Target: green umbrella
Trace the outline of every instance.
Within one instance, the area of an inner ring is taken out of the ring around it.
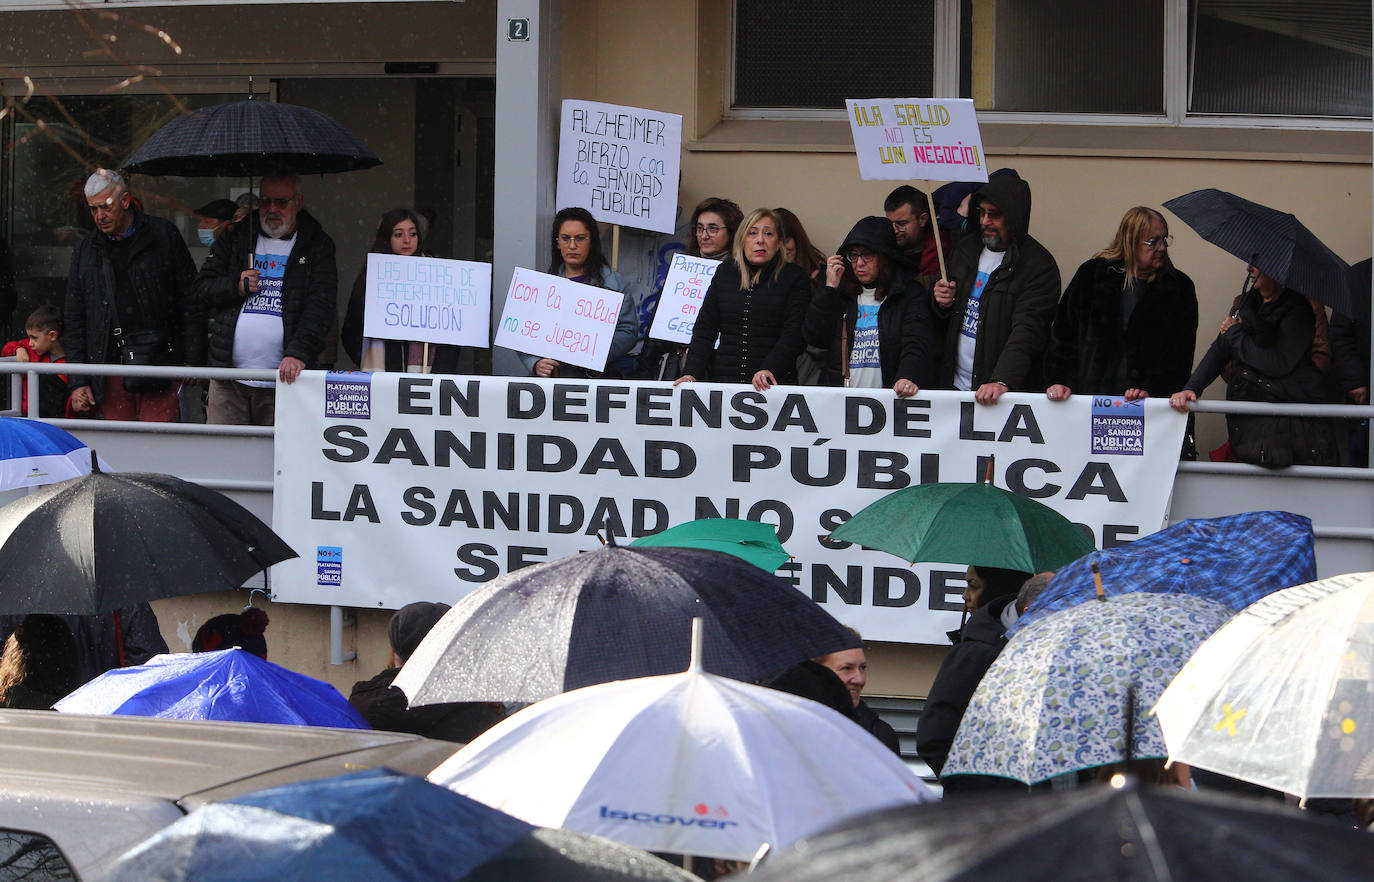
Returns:
[[[1046,505],[985,483],[935,483],[908,487],[889,494],[860,511],[831,533],[832,539],[857,543],[864,547],[888,552],[911,562],[947,562],[1008,569],[1034,573],[1057,568],[1095,550],[1094,545],[1077,526]]]
[[[751,521],[727,518],[706,518],[683,523],[653,535],[641,537],[631,542],[630,546],[661,546],[695,548],[724,552],[745,560],[768,572],[773,572],[792,557],[781,544],[772,525]]]

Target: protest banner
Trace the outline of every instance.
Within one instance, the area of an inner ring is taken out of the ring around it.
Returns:
[[[721,261],[678,253],[673,256],[649,333],[651,338],[683,344],[690,343],[694,323],[707,289]]]
[[[624,297],[621,293],[522,268],[515,268],[502,317],[493,344],[597,371],[604,370]]]
[[[1097,546],[1117,546],[1161,527],[1175,472],[1185,419],[1162,400],[1106,403],[1116,417],[1094,416],[1092,395],[1052,403],[1042,394],[1007,394],[994,406],[976,405],[969,393],[932,392],[901,400],[885,390],[779,387],[762,394],[747,386],[487,377],[305,373],[296,383],[278,387],[273,527],[302,557],[273,567],[272,578],[278,601],[393,609],[416,599],[454,602],[484,582],[520,567],[598,548],[597,530],[632,538],[700,517],[740,517],[772,523],[793,559],[778,572],[840,619],[874,640],[946,644],[945,630],[958,626],[966,560],[910,564],[897,557],[832,541],[830,532],[867,504],[912,483],[982,480],[990,456],[995,456],[994,483],[1048,504],[1091,532]]]
[[[969,99],[935,98],[884,99],[847,99],[846,104],[862,180],[987,181],[988,173],[973,102]]]
[[[402,255],[368,253],[365,282],[364,335],[371,338],[472,346],[484,348],[488,347],[491,298],[491,265],[486,263]]]
[[[671,234],[675,228],[679,178],[682,123],[682,115],[589,101],[563,100],[562,106],[556,199],[558,207],[583,207],[599,221]]]

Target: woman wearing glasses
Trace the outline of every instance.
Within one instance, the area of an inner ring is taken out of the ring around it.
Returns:
[[[1151,396],[1169,396],[1187,381],[1192,363],[1198,319],[1198,305],[1193,281],[1173,266],[1167,253],[1171,239],[1164,216],[1148,207],[1134,207],[1125,212],[1111,245],[1080,266],[1058,303],[1044,362],[1049,399],[1064,400],[1072,393],[1122,396],[1131,401]]]
[[[590,213],[582,208],[566,208],[556,213],[552,227],[552,256],[548,274],[561,276],[570,280],[624,294],[629,286],[626,280],[609,267],[602,249],[598,225]],[[539,377],[581,377],[607,375],[618,377],[622,374],[615,363],[633,348],[638,339],[638,326],[634,298],[626,296],[623,300],[613,334],[604,375],[576,366],[563,364],[555,359],[519,353],[519,357],[526,370]]]
[[[730,200],[717,197],[711,197],[704,200],[694,208],[690,227],[693,234],[693,242],[687,249],[687,254],[717,260],[728,259],[732,250],[735,233],[743,219],[743,212],[737,204]]]
[[[911,277],[913,270],[897,244],[892,224],[885,218],[873,216],[860,219],[842,243],[838,253],[825,262],[825,286],[815,295],[808,309],[803,331],[806,344],[828,352],[821,378],[822,385],[841,385],[851,388],[891,388],[900,397],[910,397],[930,381],[934,337],[931,317],[920,286]]]
[[[699,380],[726,383],[749,383],[761,392],[777,384],[796,384],[796,359],[803,349],[802,326],[811,294],[809,280],[802,268],[786,261],[783,251],[781,220],[773,210],[761,207],[748,214],[735,235],[731,258],[721,265],[713,277],[696,318],[688,350],[685,372],[674,384]]]

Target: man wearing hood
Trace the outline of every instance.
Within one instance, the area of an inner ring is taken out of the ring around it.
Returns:
[[[83,193],[95,227],[73,250],[67,283],[63,343],[70,363],[150,365],[196,364],[200,359],[190,288],[196,270],[181,234],[172,223],[142,213],[119,173],[100,168],[87,179]],[[72,372],[69,379],[71,407],[78,413],[111,419],[176,422],[179,413],[177,394],[169,381],[143,378],[95,377]]]
[[[932,295],[937,315],[947,320],[944,354],[938,380],[940,387],[972,391],[980,404],[995,404],[1005,391],[1038,391],[1042,385],[1040,367],[1049,336],[1049,329],[1062,287],[1054,257],[1028,233],[1031,205],[1030,186],[1023,180],[1008,176],[991,180],[972,195],[981,234],[958,242],[947,264],[949,280],[936,282]]]

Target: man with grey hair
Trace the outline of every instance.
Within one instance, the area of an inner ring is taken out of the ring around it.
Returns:
[[[280,382],[293,383],[303,369],[312,366],[334,319],[337,293],[337,271],[334,242],[305,209],[300,177],[287,173],[265,175],[260,185],[256,224],[242,223],[216,240],[195,282],[195,294],[208,315],[208,353],[211,366],[276,370]],[[270,425],[274,424],[275,384],[271,381],[214,381],[210,385],[206,415],[209,423]]]
[[[99,169],[88,178],[83,192],[96,227],[73,248],[64,309],[64,341],[68,362],[92,364],[167,365],[199,363],[203,356],[190,292],[196,269],[180,232],[170,222],[144,214],[132,197],[123,178],[114,171]],[[100,378],[81,374],[78,366],[69,374],[70,402],[76,413],[120,420],[177,421],[179,412],[176,385],[170,380],[129,377]]]

